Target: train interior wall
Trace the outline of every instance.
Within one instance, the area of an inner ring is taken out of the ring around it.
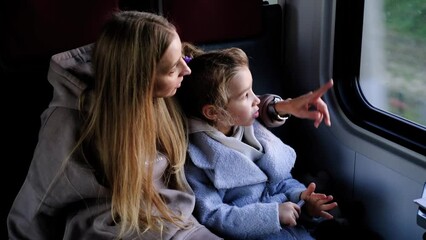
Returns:
[[[314,175],[320,173],[326,173],[328,186],[340,203],[340,207],[343,213],[360,230],[369,229],[382,239],[421,239],[426,230],[416,224],[417,207],[413,200],[421,197],[426,174],[426,161],[425,156],[409,150],[360,128],[348,120],[340,108],[332,90],[324,98],[328,103],[332,121],[332,127],[321,126],[318,130],[314,128],[311,122],[305,121],[290,121],[288,126],[291,143],[298,154],[298,160],[305,170],[311,171]],[[284,48],[286,76],[292,93],[296,96],[315,88],[332,77],[333,29],[335,1],[286,0],[277,2],[285,5],[285,15],[284,27],[285,31]]]

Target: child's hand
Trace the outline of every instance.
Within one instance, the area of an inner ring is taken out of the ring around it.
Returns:
[[[279,219],[281,224],[283,225],[292,226],[296,226],[297,224],[297,220],[299,217],[301,211],[300,207],[296,204],[292,202],[289,201],[284,203],[279,204]]]
[[[322,194],[316,193],[314,192],[316,187],[315,183],[310,183],[307,189],[303,192],[302,191],[301,197],[305,202],[305,207],[308,214],[314,217],[322,217],[326,219],[332,219],[333,217],[330,213],[326,212],[333,209],[338,206],[336,202],[330,202],[333,200],[333,196],[329,195]]]

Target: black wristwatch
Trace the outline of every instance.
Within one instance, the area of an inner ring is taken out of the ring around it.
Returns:
[[[287,114],[281,115],[277,112],[275,108],[275,104],[280,101],[282,101],[282,99],[278,97],[274,97],[273,101],[268,105],[268,111],[275,120],[282,121],[286,121],[291,115],[292,114]]]

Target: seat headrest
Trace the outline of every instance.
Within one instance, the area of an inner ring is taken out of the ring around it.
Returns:
[[[7,11],[3,11],[5,15],[2,18],[2,24],[6,25],[5,31],[0,48],[2,59],[9,68],[17,67],[27,69],[35,64],[42,63],[45,65],[53,54],[71,49],[93,42],[97,37],[104,23],[112,14],[119,9],[119,0],[97,0],[89,1],[81,0],[67,1],[45,0],[29,0],[22,4],[11,4]]]
[[[162,0],[162,7],[163,15],[169,19],[176,27],[182,41],[192,42],[198,44],[234,40],[254,36],[261,33],[262,29],[262,7],[263,1],[259,0],[192,0]]]

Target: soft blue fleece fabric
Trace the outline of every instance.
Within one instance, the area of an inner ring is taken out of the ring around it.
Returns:
[[[305,186],[292,177],[290,172],[294,165],[296,155],[294,150],[283,142],[261,124],[256,121],[252,127],[244,127],[244,139],[255,138],[262,146],[264,152],[259,152],[257,159],[253,159],[254,153],[246,155],[244,149],[251,153],[254,148],[240,140],[232,137],[227,137],[208,125],[201,122],[192,122],[189,151],[190,160],[185,164],[185,172],[188,180],[196,196],[196,206],[195,215],[200,222],[218,234],[226,238],[237,239],[295,239],[312,239],[303,227],[291,228],[282,227],[279,222],[278,215],[278,203],[289,201],[295,202],[299,201],[300,193],[305,190]]]

